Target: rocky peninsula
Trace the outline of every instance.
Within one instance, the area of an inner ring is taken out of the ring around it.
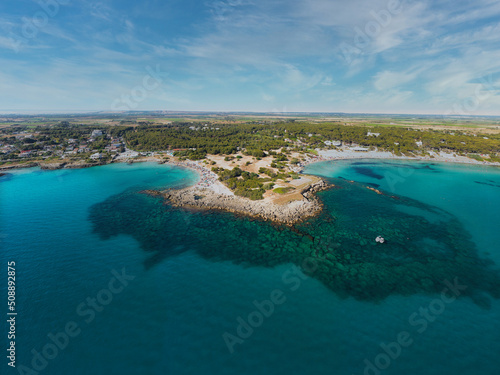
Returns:
[[[195,186],[177,190],[173,189],[169,189],[164,191],[154,191],[148,190],[143,192],[145,193],[157,196],[162,196],[174,206],[191,209],[206,210],[220,210],[237,214],[271,221],[282,224],[291,225],[295,224],[320,213],[323,207],[315,193],[332,187],[321,179],[316,179],[318,180],[299,191],[301,200],[297,198],[297,194],[289,201],[282,203],[273,202],[269,199],[259,200],[253,200],[228,193],[223,193],[210,188]]]

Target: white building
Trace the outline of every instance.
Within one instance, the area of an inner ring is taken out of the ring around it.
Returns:
[[[324,141],[325,145],[330,146],[340,147],[342,144],[342,142],[340,141]]]
[[[128,150],[124,152],[119,154],[117,157],[117,159],[125,159],[134,158],[140,155],[138,154],[140,153],[130,150]]]
[[[101,154],[99,153],[94,153],[96,154],[92,154],[90,157],[90,159],[94,160],[98,160],[101,159]]]

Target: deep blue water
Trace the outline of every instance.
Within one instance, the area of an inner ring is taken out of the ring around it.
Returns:
[[[180,187],[194,182],[197,177],[192,172],[158,164],[113,165],[81,170],[40,171],[36,169],[17,171],[0,178],[0,261],[5,276],[7,260],[17,262],[17,364],[32,368],[33,351],[51,355],[48,334],[62,332],[70,321],[76,323],[79,333],[45,365],[39,374],[362,374],[369,365],[368,374],[498,374],[500,367],[499,234],[500,170],[496,168],[408,162],[358,161],[323,162],[309,166],[306,172],[326,177],[338,187],[319,195],[326,205],[324,214],[291,230],[222,213],[189,212],[169,207],[158,199],[137,192],[145,188]],[[109,281],[123,270],[134,278],[104,306],[90,307],[89,298],[109,296]],[[456,300],[443,303],[439,294],[455,276],[466,288]],[[276,302],[263,318],[255,305],[274,296]],[[383,234],[388,240],[387,247],[374,245],[374,236]],[[249,319],[255,327],[245,327],[238,337],[238,324]],[[2,374],[18,372],[1,363]],[[400,351],[393,343],[398,337],[405,339]],[[380,344],[390,345],[392,358],[386,355]],[[5,281],[0,284],[2,301],[6,301]],[[368,190],[367,186],[379,189],[384,195]],[[431,309],[424,316],[420,308]]]

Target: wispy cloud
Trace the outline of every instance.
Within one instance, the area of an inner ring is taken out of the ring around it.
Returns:
[[[383,71],[376,74],[375,78],[374,85],[376,89],[382,91],[405,85],[406,84],[415,80],[420,72],[415,70],[413,71],[397,72],[387,71]]]

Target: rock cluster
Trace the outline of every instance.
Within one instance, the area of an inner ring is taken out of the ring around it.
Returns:
[[[308,186],[301,191],[301,194],[307,199],[315,199],[314,194],[320,191],[326,190],[326,189],[330,188],[330,185],[323,180],[321,178],[321,180]]]
[[[19,164],[3,166],[0,166],[0,170],[10,170],[22,168],[28,168],[37,167],[38,165],[39,164],[34,162],[32,163],[28,163],[19,165]]]
[[[51,163],[39,163],[40,168],[43,170],[55,170],[64,168],[66,164],[65,162],[55,162]]]
[[[87,168],[95,166],[100,165],[100,163],[87,163],[83,161],[79,161],[72,163],[62,162],[42,163],[38,163],[38,166],[43,170],[47,170],[68,169],[74,169]]]

